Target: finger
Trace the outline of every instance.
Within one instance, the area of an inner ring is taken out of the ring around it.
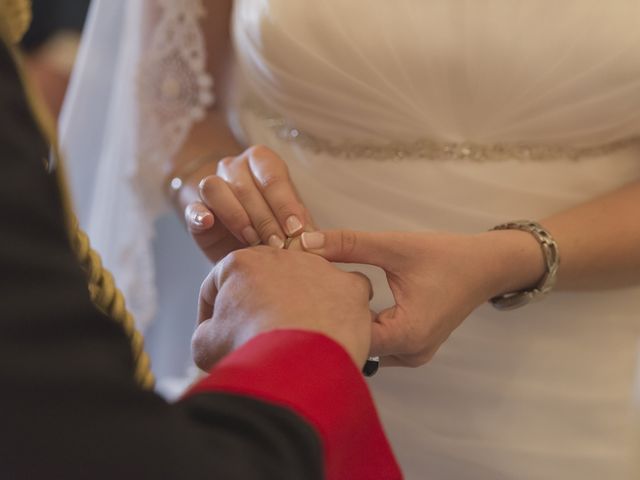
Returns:
[[[257,233],[255,240],[281,249],[286,237],[270,207],[255,183],[246,161],[237,161],[232,164],[225,164],[219,166],[219,176],[225,180],[249,217],[251,222]]]
[[[203,371],[208,371],[221,359],[231,351],[232,346],[230,340],[223,330],[218,328],[214,319],[210,318],[197,325],[191,340],[191,344],[192,356],[195,364]]]
[[[333,230],[335,231],[311,232],[302,233],[302,245],[308,252],[320,255],[330,261],[348,263],[360,263],[378,266],[386,270],[392,269],[403,256],[402,247],[397,241],[393,241],[392,234],[373,232],[361,232],[346,230]]]
[[[185,214],[185,220],[188,230],[193,233],[199,233],[207,231],[213,227],[215,220],[213,215],[209,209],[203,203],[198,201],[189,204],[185,209],[184,216]]]
[[[210,274],[211,280],[216,290],[216,291],[220,291],[224,283],[230,275],[231,271],[232,257],[233,253],[228,255],[222,259],[215,265]]]
[[[221,223],[216,227],[215,217],[205,204],[198,201],[189,204],[185,209],[185,221],[187,228],[195,242],[201,250],[212,262],[216,262],[230,251],[243,247],[246,242],[237,240],[234,236],[229,235],[226,227]]]
[[[203,201],[212,212],[239,241],[249,245],[255,244],[260,241],[257,235],[251,224],[249,216],[226,182],[220,177],[216,175],[211,175],[203,179],[200,184],[200,194]]]
[[[218,291],[215,277],[212,270],[203,282],[200,289],[198,307],[197,324],[199,324],[213,316],[213,312],[215,301]]]
[[[283,231],[290,236],[295,236],[304,230],[307,217],[305,210],[292,184],[286,164],[280,157],[268,148],[261,146],[256,146],[248,151],[249,166],[255,182],[270,208],[275,215]]]
[[[308,209],[306,207],[304,210],[304,220],[303,222],[304,226],[304,230],[309,232],[312,231],[316,230],[316,226],[310,213]]]
[[[369,302],[373,299],[374,293],[372,284],[370,280],[364,273],[357,271],[353,271],[351,272],[347,272],[358,277],[363,280],[364,284],[363,282],[364,287],[368,293]]]

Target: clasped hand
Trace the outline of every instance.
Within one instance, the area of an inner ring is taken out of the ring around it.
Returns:
[[[371,355],[383,357],[383,365],[419,366],[429,361],[441,345],[472,311],[492,297],[534,283],[539,269],[543,269],[540,253],[535,241],[522,232],[489,232],[473,235],[430,233],[414,233],[330,231],[302,234],[302,243],[306,250],[336,262],[371,264],[384,269],[395,303],[376,315],[372,332]]]
[[[238,249],[262,244],[281,249],[287,236],[297,235],[304,230],[312,230],[313,224],[308,212],[300,200],[290,178],[287,166],[276,153],[264,146],[253,146],[237,156],[223,158],[217,165],[216,174],[203,178],[199,186],[201,201],[191,203],[184,211],[187,227],[198,246],[212,262],[217,262],[230,252]]]
[[[307,251],[334,262],[371,264],[384,269],[395,303],[374,315],[371,333],[362,333],[360,325],[352,328],[372,341],[363,356],[359,346],[353,360],[362,363],[367,353],[383,357],[383,364],[417,366],[427,362],[453,331],[478,306],[494,296],[534,285],[545,270],[537,242],[526,232],[498,231],[469,235],[437,233],[378,233],[343,231],[313,232],[311,220],[292,183],[285,163],[267,147],[253,147],[237,157],[230,157],[219,162],[217,174],[203,179],[200,188],[202,201],[190,205],[185,211],[188,227],[199,245],[213,262],[240,248],[263,243],[277,248],[250,249],[235,253],[217,266],[202,286],[199,325],[194,336],[195,356],[200,366],[208,366],[220,356],[259,331],[278,327],[317,328],[330,335],[331,327],[343,332],[351,328],[339,307],[338,300],[348,306],[362,301],[362,295],[350,299],[352,289],[332,288],[330,278],[339,278],[328,264],[310,260],[311,255],[279,251],[287,235],[302,233],[302,243]],[[346,321],[329,323],[321,319],[322,315]],[[234,328],[225,314],[240,319]],[[248,320],[253,315],[256,319],[254,323]]]
[[[371,286],[365,276],[341,271],[323,258],[302,252],[277,249],[262,246],[238,251],[229,255],[215,266],[202,285],[199,304],[198,323],[192,339],[192,349],[195,363],[206,371],[220,358],[257,335],[270,330],[286,328],[312,331],[326,335],[341,344],[359,368],[364,364],[369,351],[372,321],[369,305]]]

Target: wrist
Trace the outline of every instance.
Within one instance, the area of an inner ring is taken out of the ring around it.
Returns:
[[[216,173],[218,161],[226,157],[239,155],[244,149],[237,141],[228,126],[223,111],[215,109],[209,111],[203,120],[195,123],[190,130],[184,144],[169,161],[165,168],[167,196],[175,206],[181,218],[185,207],[190,203],[199,200],[199,193],[198,186],[201,179],[205,177]],[[177,177],[177,188],[172,188],[172,182]]]
[[[485,256],[490,280],[488,284],[488,298],[492,298],[506,293],[530,289],[538,284],[546,272],[544,257],[540,245],[530,233],[518,230],[495,230],[478,234],[477,237]]]
[[[166,192],[169,199],[180,214],[181,216],[186,207],[191,203],[200,200],[199,185],[202,179],[210,175],[216,174],[219,161],[224,158],[238,154],[236,150],[210,150],[209,152],[192,158],[188,161],[182,163],[172,171],[169,174],[166,178],[165,183]]]

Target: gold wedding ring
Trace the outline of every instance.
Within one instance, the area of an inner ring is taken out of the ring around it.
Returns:
[[[287,236],[284,242],[284,246],[283,249],[289,249],[289,248],[295,239],[299,238],[302,234],[303,233],[302,230],[299,234],[292,236]]]

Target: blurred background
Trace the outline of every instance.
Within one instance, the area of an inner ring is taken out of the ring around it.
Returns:
[[[54,117],[58,117],[80,41],[80,37],[91,0],[32,0],[33,10],[33,20],[30,28],[22,42],[22,47],[26,54],[27,61],[26,65],[33,80],[42,93]]]

